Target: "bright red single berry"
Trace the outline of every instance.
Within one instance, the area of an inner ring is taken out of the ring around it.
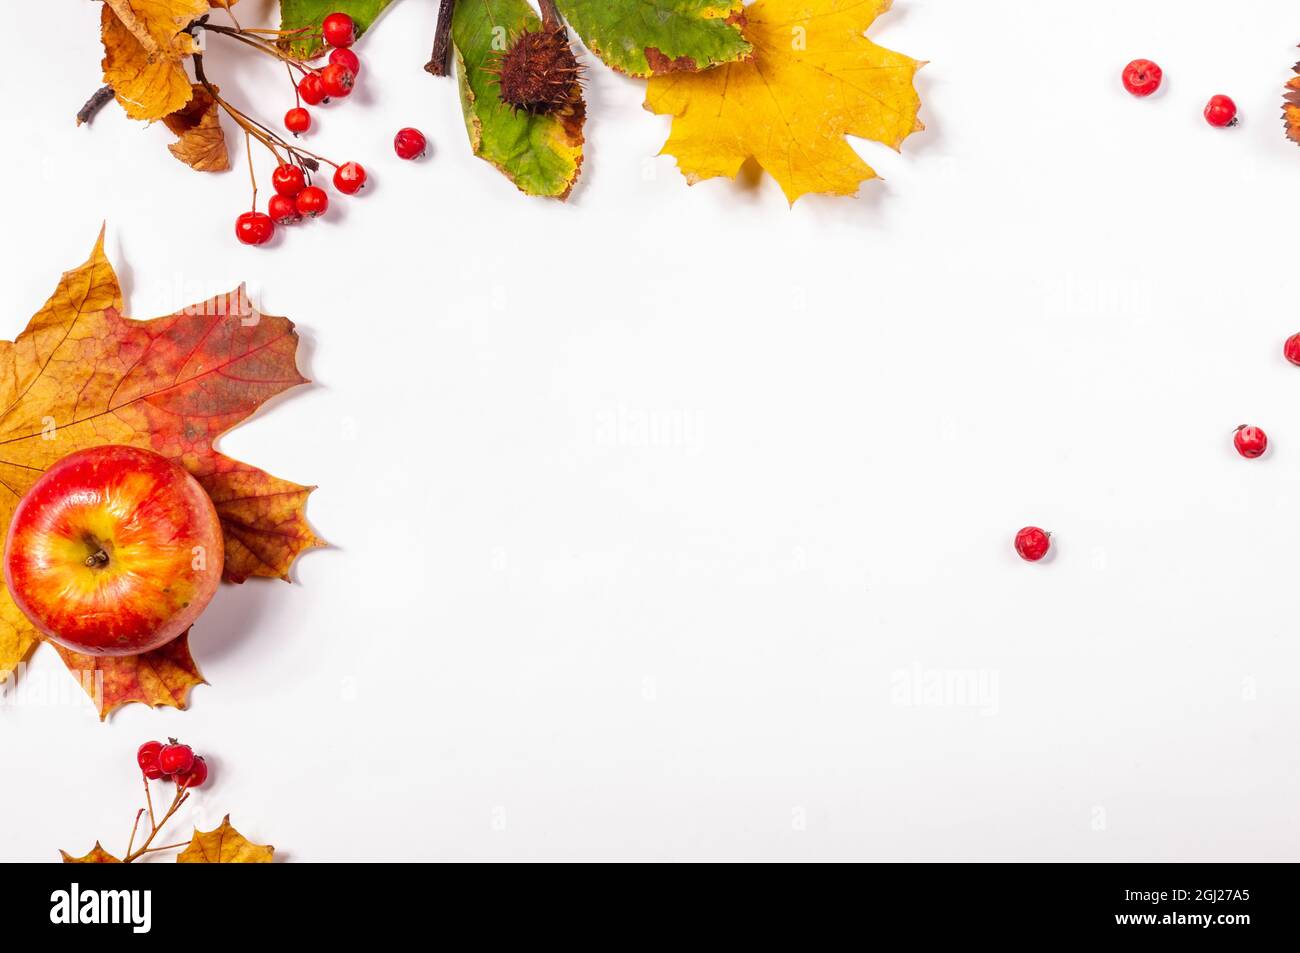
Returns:
[[[202,756],[193,758],[192,765],[188,772],[176,774],[173,779],[177,785],[189,789],[200,787],[205,783],[208,777],[208,768],[205,760]]]
[[[277,194],[291,197],[295,196],[307,186],[304,173],[298,166],[282,162],[272,173],[272,185]]]
[[[295,198],[291,196],[277,194],[272,196],[268,202],[268,215],[276,225],[292,225],[301,221],[301,216],[297,209]]]
[[[275,225],[270,216],[261,212],[252,211],[243,213],[237,218],[235,228],[236,236],[241,243],[252,245],[260,245],[266,243],[273,237]]]
[[[1225,95],[1212,95],[1205,108],[1204,117],[1209,124],[1216,127],[1225,127],[1236,123],[1237,108],[1232,99]]]
[[[1015,536],[1014,544],[1016,551],[1021,558],[1027,561],[1039,561],[1047,554],[1051,544],[1050,539],[1051,534],[1037,527],[1023,527]]]
[[[308,186],[299,193],[296,198],[296,207],[300,215],[309,218],[317,218],[324,214],[328,208],[329,202],[327,193],[322,189],[316,186]]]
[[[356,193],[366,186],[367,174],[364,168],[357,162],[347,162],[337,168],[333,177],[333,182],[337,190],[342,193],[351,195]]]
[[[407,127],[399,130],[394,139],[394,146],[396,154],[403,159],[415,159],[424,155],[427,147],[426,137],[418,129]]]
[[[331,51],[328,58],[328,63],[342,65],[353,73],[354,77],[359,75],[361,66],[359,58],[355,52],[350,49],[344,48],[338,48]]]
[[[194,752],[190,746],[178,743],[175,739],[169,739],[169,744],[162,746],[158,756],[158,764],[165,775],[186,774],[192,768],[194,761]]]
[[[158,764],[158,756],[163,746],[161,742],[154,740],[146,742],[139,747],[137,754],[137,763],[141,770],[147,778],[155,780],[162,777],[162,772]]]
[[[337,63],[330,63],[322,69],[320,75],[323,88],[328,96],[334,98],[345,98],[351,93],[355,84],[355,74],[344,65]]]
[[[345,48],[350,46],[356,41],[354,20],[347,13],[335,12],[326,16],[322,22],[322,31],[325,42],[330,46]]]
[[[1259,457],[1266,451],[1268,443],[1267,435],[1259,427],[1248,425],[1240,425],[1234,433],[1234,445],[1239,454],[1245,458],[1252,459]]]
[[[321,77],[318,73],[308,73],[302,77],[297,86],[299,97],[308,105],[318,105],[326,99],[326,92]]]
[[[1162,69],[1152,61],[1145,59],[1135,59],[1126,65],[1122,73],[1122,81],[1125,88],[1130,94],[1139,97],[1149,96],[1160,87],[1162,80]]]
[[[1300,366],[1300,333],[1296,333],[1285,340],[1283,351],[1284,355],[1290,363]]]
[[[311,125],[311,116],[307,109],[300,107],[296,107],[287,111],[284,120],[285,126],[292,134],[299,135],[309,130]]]

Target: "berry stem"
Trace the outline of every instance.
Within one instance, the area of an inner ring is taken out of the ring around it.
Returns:
[[[278,164],[286,163],[281,150],[289,155],[291,161],[310,171],[315,171],[320,161],[337,168],[338,164],[325,157],[290,143],[273,130],[252,118],[225,100],[208,80],[205,73],[202,54],[195,53],[192,57],[196,78],[213,99],[249,137],[256,140],[272,152]],[[250,153],[250,176],[252,162]]]
[[[239,30],[216,25],[208,24],[203,28],[219,35],[227,36],[259,51],[266,55],[272,56],[305,73],[315,71],[303,62],[280,49],[274,44],[257,35],[250,35],[250,31]]]
[[[424,68],[433,76],[449,76],[449,57],[452,22],[456,0],[441,0],[430,59]]]
[[[132,849],[142,815],[145,813],[145,809],[142,808],[137,810],[132,830],[128,844],[127,852],[130,853]]]
[[[148,779],[142,773],[142,776],[150,820],[151,826],[157,828],[154,811],[152,803]]]
[[[251,184],[252,186],[252,197],[251,210],[256,211],[257,186],[251,150],[251,136],[245,129],[246,153]]]
[[[127,854],[123,859],[123,863],[131,863],[146,853],[151,852],[150,845],[162,828],[185,802],[189,796],[184,787],[178,787],[176,794],[161,822],[154,822],[150,798],[151,831],[143,842],[140,848],[133,851],[129,850]],[[149,796],[148,782],[146,778],[145,785],[147,799]],[[152,850],[162,850],[167,848],[159,847]]]
[[[231,7],[231,0],[215,0],[210,6],[216,6],[224,9],[227,15],[237,29],[243,30]]]
[[[90,122],[95,116],[108,102],[114,98],[115,93],[111,86],[105,85],[96,91],[86,102],[76,114],[76,122],[78,126]]]

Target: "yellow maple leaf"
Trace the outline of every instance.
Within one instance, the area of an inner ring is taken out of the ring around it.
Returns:
[[[777,180],[790,203],[807,193],[854,195],[862,182],[877,175],[845,141],[845,134],[879,141],[897,150],[905,137],[923,128],[917,116],[921,103],[913,85],[914,74],[924,63],[875,45],[864,33],[892,0],[759,0],[744,9],[744,35],[754,48],[753,58],[696,73],[674,73],[650,78],[645,106],[652,112],[673,116],[671,132],[661,152],[674,156],[690,183],[718,176],[734,177],[750,157]]]
[[[191,842],[177,858],[177,863],[270,863],[273,859],[274,847],[253,844],[230,825],[230,816],[226,815],[221,825],[215,830],[208,832],[195,831]]]
[[[121,863],[121,860],[107,852],[98,841],[90,852],[80,857],[73,857],[65,851],[59,850],[64,864],[88,864]]]
[[[192,21],[208,12],[209,0],[104,0],[101,22],[101,35],[104,47],[103,78],[130,117],[145,120],[159,119],[184,107],[192,97],[191,82],[180,62],[197,49],[194,38],[184,31]]]

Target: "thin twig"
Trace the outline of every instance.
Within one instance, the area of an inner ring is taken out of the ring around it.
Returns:
[[[171,805],[159,823],[153,823],[151,815],[152,830],[139,848],[133,852],[129,852],[123,860],[124,863],[130,863],[149,851],[150,844],[165,824],[188,799],[189,795],[183,787],[179,787]]]
[[[105,85],[96,91],[86,102],[76,114],[76,122],[77,126],[90,122],[95,116],[108,102],[114,98],[115,93],[111,86]]]
[[[150,791],[148,778],[142,774],[142,776],[150,820],[151,826],[155,828],[157,827]]]
[[[146,809],[139,809],[136,815],[128,845],[127,853],[129,854],[132,849],[140,820]]]
[[[234,13],[228,0],[216,0],[210,5],[218,6],[225,10],[237,30],[242,28]]]
[[[449,76],[449,54],[451,45],[452,23],[455,5],[455,0],[441,0],[430,60],[423,68],[433,76]]]

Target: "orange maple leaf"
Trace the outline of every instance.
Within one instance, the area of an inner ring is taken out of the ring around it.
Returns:
[[[290,320],[258,313],[242,288],[161,318],[141,322],[124,316],[120,286],[104,253],[102,232],[87,263],[64,274],[55,293],[14,342],[0,341],[0,534],[7,528],[19,499],[48,466],[74,450],[105,444],[126,444],[152,449],[188,468],[210,494],[221,519],[225,543],[225,579],[240,583],[250,576],[287,577],[299,552],[322,543],[312,531],[302,511],[311,488],[283,480],[216,452],[213,442],[273,396],[306,381],[296,368],[297,335]],[[66,650],[60,654],[91,694],[102,682],[101,718],[128,701],[184,708],[189,687],[202,682],[184,636],[167,647],[137,656],[92,659]],[[40,637],[0,585],[0,682],[30,654]]]
[[[1287,92],[1284,96],[1283,117],[1287,137],[1300,145],[1300,62],[1293,67],[1293,71],[1298,74],[1291,78],[1286,85]]]
[[[64,863],[87,864],[122,863],[121,860],[107,852],[97,840],[91,851],[80,857],[73,857],[65,851],[59,850]]]

